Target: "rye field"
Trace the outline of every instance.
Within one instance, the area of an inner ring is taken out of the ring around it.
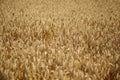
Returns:
[[[0,80],[120,80],[120,0],[0,0]]]

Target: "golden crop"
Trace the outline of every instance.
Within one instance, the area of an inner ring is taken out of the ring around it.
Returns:
[[[0,0],[0,80],[120,80],[120,4],[120,0]]]

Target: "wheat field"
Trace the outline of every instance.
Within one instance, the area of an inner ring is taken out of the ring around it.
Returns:
[[[120,80],[120,0],[0,0],[0,80]]]

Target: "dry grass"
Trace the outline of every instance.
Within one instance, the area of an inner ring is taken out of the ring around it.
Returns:
[[[43,0],[18,0],[20,1],[14,0],[15,1],[9,0],[0,0],[0,80],[120,80],[120,13],[120,4],[119,6],[120,1],[118,0],[112,1],[114,0],[57,0],[51,0],[47,1]]]

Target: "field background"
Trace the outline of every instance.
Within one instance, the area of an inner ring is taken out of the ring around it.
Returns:
[[[0,0],[0,80],[120,80],[120,0]]]

